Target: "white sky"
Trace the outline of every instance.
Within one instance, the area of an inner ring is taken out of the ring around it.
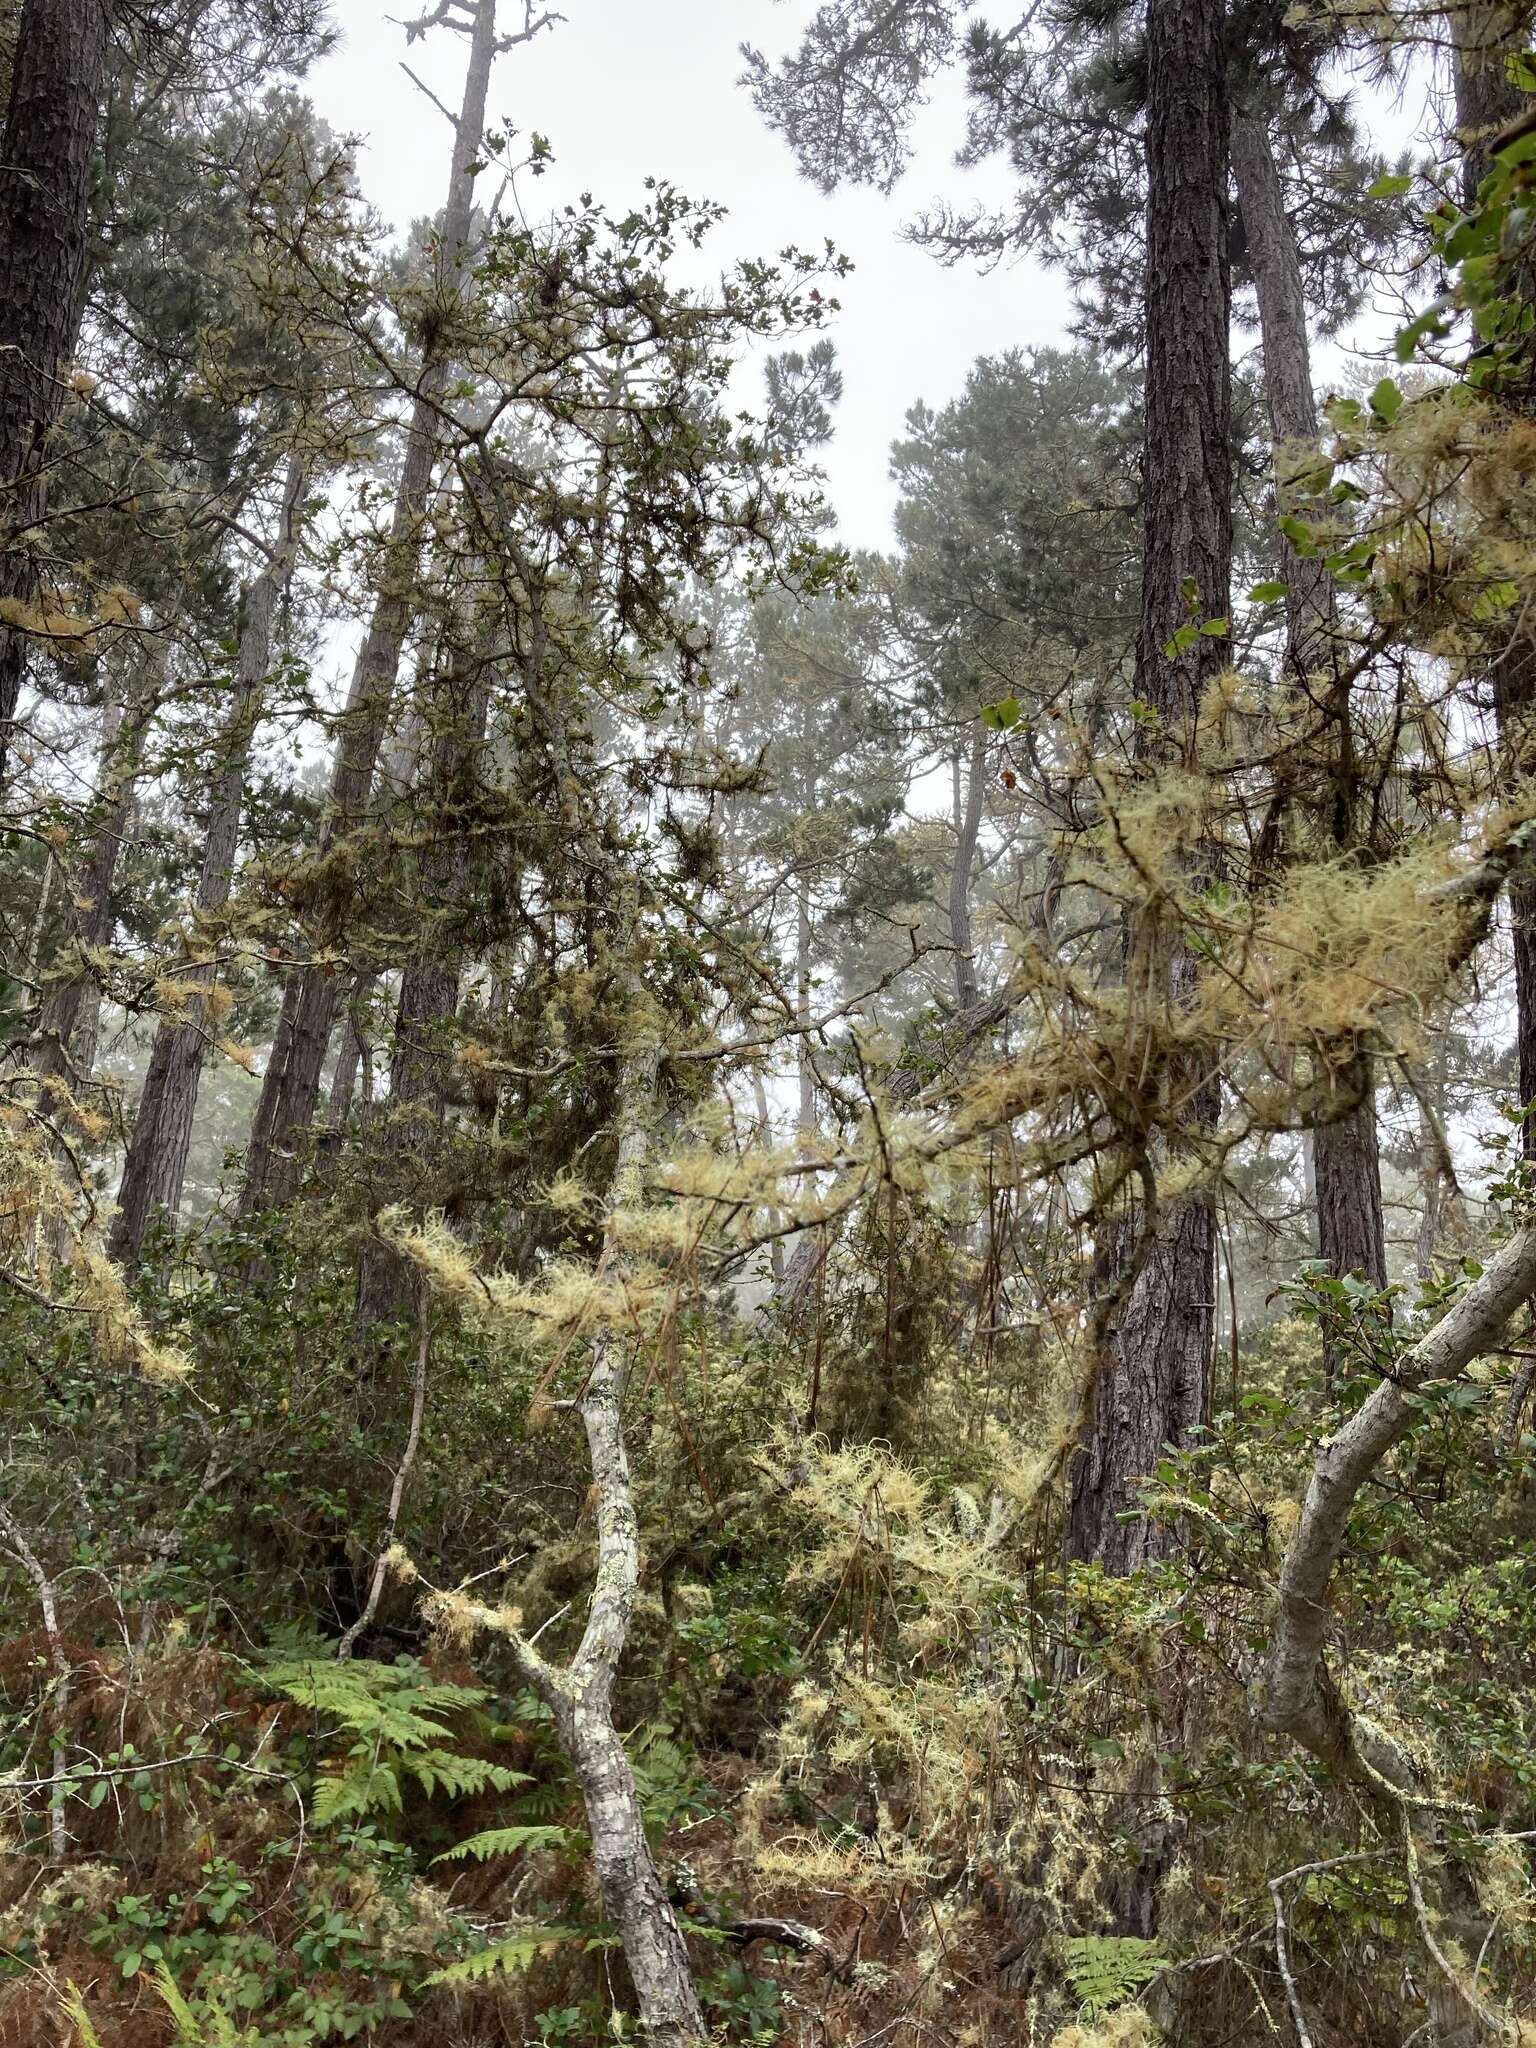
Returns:
[[[958,393],[977,355],[1061,340],[1067,300],[1058,278],[1028,262],[981,275],[964,266],[948,270],[898,239],[899,223],[939,193],[1005,194],[1009,182],[1000,168],[962,175],[950,160],[964,128],[958,81],[943,80],[920,125],[915,166],[891,199],[863,189],[824,197],[798,176],[787,148],[763,126],[738,80],[743,40],[777,52],[793,38],[805,10],[748,0],[560,0],[569,19],[499,60],[489,100],[488,126],[506,121],[549,137],[557,160],[550,174],[521,188],[528,213],[545,212],[583,190],[620,214],[643,199],[642,181],[649,173],[731,209],[707,247],[716,270],[741,257],[772,257],[789,242],[816,251],[829,236],[857,267],[838,294],[844,308],[831,328],[847,386],[834,441],[823,457],[842,538],[858,546],[887,546],[894,495],[887,473],[888,449],[915,399],[941,404]],[[449,107],[457,107],[467,40],[440,27],[409,48],[391,13],[419,15],[428,0],[397,0],[390,11],[370,0],[332,0],[343,44],[305,83],[333,128],[363,138],[360,178],[369,200],[397,228],[443,203],[449,138],[447,123],[399,69],[404,58]],[[510,27],[522,23],[522,0],[500,0]],[[755,403],[761,386],[755,380],[740,402]]]

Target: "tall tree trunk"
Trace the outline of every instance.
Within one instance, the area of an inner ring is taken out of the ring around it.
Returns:
[[[1192,758],[1204,690],[1224,661],[1224,642],[1201,635],[1182,654],[1163,651],[1191,615],[1185,587],[1191,579],[1199,617],[1227,617],[1230,606],[1231,508],[1228,222],[1229,114],[1221,0],[1151,0],[1148,11],[1146,391],[1143,570],[1135,694],[1158,713],[1157,731],[1142,749],[1153,760]],[[1209,1192],[1177,1196],[1145,1224],[1154,1234],[1109,1331],[1083,1450],[1074,1468],[1067,1549],[1122,1574],[1165,1549],[1168,1538],[1139,1519],[1121,1521],[1167,1443],[1184,1444],[1206,1413],[1214,1327],[1215,1211]],[[1128,983],[1149,1006],[1148,1031],[1187,1000],[1198,964],[1178,933],[1150,908],[1134,916],[1128,936]],[[1163,1084],[1181,1108],[1188,1146],[1213,1126],[1219,1109],[1219,1080],[1186,1057],[1174,1056]],[[1127,1261],[1134,1224],[1124,1232],[1115,1256]]]
[[[1463,150],[1463,193],[1469,208],[1491,167],[1488,143],[1530,103],[1508,77],[1505,57],[1526,47],[1528,32],[1506,6],[1479,4],[1456,9],[1449,17],[1455,44],[1455,84],[1457,119]],[[1490,665],[1494,709],[1506,775],[1512,783],[1536,774],[1536,633],[1523,608]],[[1521,1105],[1536,1103],[1536,881],[1517,874],[1509,888],[1517,1009],[1518,1088]],[[1527,264],[1519,281],[1523,298],[1536,300],[1536,278]],[[1536,1156],[1536,1117],[1522,1127],[1526,1156]]]
[[[112,1256],[132,1268],[138,1264],[147,1227],[157,1213],[173,1220],[180,1206],[207,1038],[208,991],[218,978],[214,962],[194,958],[180,978],[192,987],[184,1016],[163,1016],[159,1022],[129,1144],[109,1246]],[[274,608],[291,570],[295,520],[307,484],[303,465],[294,457],[286,474],[277,540],[269,563],[253,578],[244,596],[232,701],[225,727],[193,913],[193,948],[199,926],[225,908],[231,893],[249,758],[271,662],[271,631]]]
[[[973,733],[963,807],[956,805],[956,841],[950,879],[949,916],[951,943],[954,948],[954,980],[957,1009],[965,1011],[977,1002],[978,982],[973,954],[970,895],[983,807],[987,742],[986,729],[977,718]]]
[[[23,0],[4,132],[0,142],[0,608],[0,787],[4,784],[25,664],[26,635],[18,620],[38,596],[40,527],[47,509],[47,441],[60,409],[69,359],[76,345],[86,248],[94,145],[105,71],[108,25],[105,0]]]
[[[450,923],[465,894],[467,847],[457,822],[479,782],[489,703],[486,647],[478,641],[466,647],[452,672],[434,682],[430,717],[434,730],[428,789],[419,792],[414,815],[431,820],[419,876],[422,905],[428,918],[448,916],[451,928],[432,930],[430,922],[404,970],[397,1004],[385,1145],[392,1158],[401,1158],[420,1145],[430,1146],[442,1130],[447,1108],[447,1077],[451,1054],[445,1029],[457,1010],[463,955],[462,943]],[[404,1267],[398,1253],[378,1239],[368,1238],[360,1254],[356,1322],[360,1334],[410,1303]]]
[[[817,1129],[815,1074],[810,1048],[812,928],[808,877],[803,874],[798,878],[796,900],[796,951],[795,984],[796,990],[798,1111],[797,1132],[801,1139],[814,1139]]]
[[[1233,119],[1233,165],[1256,288],[1262,335],[1265,392],[1275,456],[1277,497],[1285,510],[1292,450],[1315,450],[1319,429],[1311,372],[1305,301],[1297,243],[1265,120],[1245,111]],[[1369,1053],[1350,1047],[1338,1070],[1338,1093],[1352,1106],[1336,1119],[1319,1122],[1313,1138],[1320,1256],[1338,1276],[1358,1272],[1379,1288],[1388,1282],[1376,1112]],[[1321,556],[1304,557],[1283,533],[1280,538],[1282,575],[1287,585],[1287,666],[1295,680],[1327,695],[1336,736],[1332,828],[1336,845],[1348,852],[1354,839],[1354,768],[1348,683],[1339,672],[1335,584]]]
[[[374,612],[356,663],[341,727],[320,850],[322,854],[359,827],[364,817],[414,604],[420,531],[438,451],[441,402],[450,381],[451,363],[431,345],[424,353]],[[338,978],[330,964],[303,967],[288,983],[251,1135],[242,1200],[245,1214],[284,1203],[294,1193],[301,1177],[303,1147],[315,1110],[338,997]],[[472,230],[474,176],[483,139],[490,71],[496,52],[496,0],[474,0],[470,54],[455,138],[441,237],[444,297],[462,290]],[[348,907],[346,889],[339,887],[319,921],[319,945],[334,946],[344,933]]]
[[[100,973],[90,956],[109,947],[115,926],[114,889],[119,858],[127,835],[147,731],[159,701],[164,651],[153,643],[146,648],[130,650],[129,659],[142,663],[141,673],[105,711],[95,799],[96,819],[83,866],[75,881],[72,929],[61,960],[56,962],[39,1009],[32,1068],[46,1082],[88,1084],[94,1069],[100,1005]]]

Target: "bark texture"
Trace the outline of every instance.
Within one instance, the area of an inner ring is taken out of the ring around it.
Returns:
[[[1489,142],[1528,107],[1528,100],[1508,78],[1505,60],[1508,52],[1525,49],[1530,27],[1506,7],[1482,4],[1456,9],[1450,17],[1455,44],[1455,86],[1457,121],[1463,148],[1464,203],[1471,207],[1490,168]],[[1495,651],[1490,670],[1495,717],[1507,780],[1516,784],[1536,774],[1536,631],[1522,609],[1504,645]],[[1516,986],[1518,1091],[1521,1104],[1536,1102],[1536,880],[1519,875],[1511,880],[1509,895]],[[1518,284],[1526,299],[1536,298],[1536,278],[1526,264]],[[1527,1120],[1522,1138],[1527,1156],[1536,1156],[1536,1120]]]
[[[640,1540],[622,1424],[622,1402],[629,1369],[624,1339],[608,1331],[595,1339],[579,1412],[587,1440],[598,1534],[597,1569],[587,1624],[568,1666],[547,1664],[532,1644],[513,1631],[508,1641],[521,1675],[548,1705],[583,1798],[604,1911],[619,1931],[638,2006],[641,2039],[655,2048],[694,2048],[709,2038],[698,2000],[684,1937],[647,1842],[635,1780],[613,1717],[613,1687],[632,1619],[639,1582]],[[650,1031],[638,1031],[620,1069],[618,1150],[599,1274],[610,1274],[622,1258],[615,1231],[616,1215],[639,1198],[660,1063],[660,1042]]]
[[[1153,0],[1148,10],[1146,408],[1143,472],[1144,550],[1135,693],[1159,718],[1141,751],[1154,764],[1192,758],[1205,687],[1225,661],[1225,641],[1199,634],[1183,652],[1165,652],[1185,624],[1228,616],[1230,605],[1231,507],[1228,218],[1229,118],[1222,10],[1218,0]],[[1210,1195],[1195,1192],[1128,1226],[1116,1251],[1126,1273],[1135,1241],[1150,1226],[1154,1237],[1109,1327],[1083,1450],[1073,1467],[1068,1552],[1124,1572],[1165,1548],[1166,1534],[1121,1521],[1166,1443],[1181,1445],[1206,1410],[1214,1329],[1215,1211]],[[1158,909],[1149,907],[1131,920],[1126,976],[1152,1032],[1184,1002],[1195,972],[1194,958]],[[1177,1103],[1186,1145],[1214,1126],[1219,1106],[1218,1077],[1175,1052],[1162,1079],[1167,1101]]]
[[[58,416],[77,336],[86,251],[94,146],[105,71],[109,21],[104,0],[23,0],[0,159],[0,599],[24,611],[37,596],[47,498],[48,439]],[[25,665],[27,638],[12,619],[0,620],[0,787],[4,784]]]
[[[955,1000],[962,1012],[976,1003],[978,982],[973,954],[970,895],[983,809],[987,745],[986,730],[978,718],[974,728],[962,809],[957,805],[955,853],[950,877],[949,920],[954,956]]]
[[[39,1009],[32,1068],[45,1083],[56,1082],[67,1088],[88,1083],[94,1069],[101,997],[100,973],[90,957],[109,947],[115,927],[114,891],[119,860],[129,829],[135,788],[150,722],[158,706],[163,675],[163,651],[153,646],[131,656],[142,663],[142,672],[125,693],[106,706],[95,796],[95,824],[75,886],[70,935]]]
[[[1269,1728],[1289,1734],[1334,1769],[1372,1784],[1410,1790],[1414,1778],[1408,1761],[1380,1731],[1362,1724],[1344,1702],[1322,1655],[1330,1630],[1329,1586],[1345,1542],[1350,1513],[1364,1484],[1422,1414],[1411,1399],[1427,1381],[1454,1379],[1497,1343],[1513,1315],[1536,1288],[1536,1227],[1519,1230],[1441,1320],[1337,1432],[1319,1448],[1297,1526],[1281,1569],[1278,1610],[1261,1687],[1261,1710]]]
[[[174,1219],[180,1204],[207,1041],[208,995],[216,979],[216,965],[195,955],[208,949],[193,938],[193,955],[180,978],[192,987],[184,1016],[163,1016],[158,1026],[127,1153],[109,1245],[111,1256],[132,1268],[138,1265],[147,1228],[157,1214]],[[250,584],[244,596],[232,701],[223,736],[193,914],[194,931],[226,907],[231,893],[250,752],[270,668],[273,612],[291,567],[295,520],[306,485],[304,469],[296,460],[288,465],[277,542],[272,558]]]
[[[402,976],[396,1012],[387,1125],[379,1132],[385,1152],[397,1168],[417,1144],[431,1145],[444,1126],[452,1049],[447,1028],[458,1007],[463,948],[452,926],[455,907],[463,902],[466,880],[466,842],[454,814],[471,799],[478,782],[489,707],[489,681],[484,648],[471,647],[452,673],[438,680],[432,692],[432,721],[435,733],[427,787],[421,791],[417,814],[433,821],[420,863],[419,886],[424,911],[447,921],[428,928]],[[379,1239],[369,1237],[360,1251],[356,1321],[359,1334],[408,1305],[407,1276],[399,1255]],[[385,1171],[386,1187],[398,1175]]]
[[[418,381],[378,596],[356,664],[341,725],[319,855],[323,862],[364,820],[407,633],[412,622],[421,525],[439,449],[441,400],[450,380],[451,364],[438,346],[426,345]],[[289,982],[252,1129],[242,1201],[245,1214],[283,1204],[297,1189],[336,1011],[340,981],[329,962],[303,968]],[[444,297],[462,290],[473,223],[474,169],[483,140],[490,73],[497,49],[495,0],[475,0],[469,60],[454,145],[441,237]],[[318,942],[322,950],[338,942],[348,912],[347,863],[338,861],[331,899],[319,919]]]
[[[1257,113],[1241,112],[1233,122],[1233,167],[1260,314],[1265,396],[1273,442],[1278,506],[1286,510],[1293,456],[1316,450],[1319,428],[1311,371],[1305,300],[1296,236],[1265,120]],[[1358,1272],[1379,1288],[1387,1284],[1385,1229],[1371,1063],[1365,1051],[1350,1047],[1341,1064],[1338,1093],[1348,1105],[1337,1118],[1318,1122],[1313,1140],[1320,1256],[1338,1276]],[[1281,575],[1287,586],[1287,669],[1295,684],[1328,704],[1334,741],[1332,832],[1342,852],[1354,842],[1354,757],[1348,684],[1338,657],[1336,592],[1322,556],[1304,557],[1285,534],[1280,535]]]

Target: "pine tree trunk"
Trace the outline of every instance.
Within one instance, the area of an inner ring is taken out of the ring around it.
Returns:
[[[1191,758],[1205,686],[1225,661],[1224,641],[1203,635],[1174,657],[1163,650],[1192,615],[1184,585],[1192,578],[1197,618],[1227,617],[1230,606],[1231,508],[1228,220],[1229,115],[1221,0],[1152,0],[1148,12],[1146,391],[1143,577],[1136,661],[1136,695],[1159,714],[1155,736],[1143,743],[1143,755],[1162,761]],[[1162,1551],[1169,1538],[1136,1522],[1121,1523],[1166,1444],[1183,1445],[1207,1410],[1215,1299],[1215,1210],[1208,1192],[1173,1199],[1156,1220],[1149,1253],[1112,1323],[1082,1454],[1074,1464],[1068,1552],[1122,1573]],[[1150,1029],[1187,1000],[1197,970],[1194,956],[1153,910],[1131,920],[1128,985],[1146,992]],[[1219,1107],[1219,1078],[1175,1054],[1164,1081],[1193,1145],[1214,1125]],[[1133,1219],[1113,1251],[1124,1273],[1137,1224]]]
[[[8,108],[0,152],[0,599],[26,607],[38,596],[35,530],[47,512],[47,439],[59,413],[70,358],[76,345],[87,236],[94,145],[104,78],[108,27],[104,0],[23,0]],[[13,624],[0,623],[0,787],[4,784],[26,659],[26,635]]]
[[[812,933],[808,879],[803,875],[798,879],[796,905],[796,987],[798,1112],[797,1135],[803,1140],[814,1139],[817,1129],[815,1074],[811,1053],[809,1028],[811,1015],[811,949]]]
[[[145,738],[160,697],[164,652],[153,644],[147,651],[131,650],[130,658],[145,664],[143,673],[119,700],[106,708],[95,798],[98,813],[84,865],[74,884],[75,914],[62,961],[56,963],[39,1011],[32,1068],[45,1081],[84,1085],[92,1079],[99,1025],[100,973],[89,957],[109,947],[115,927],[114,893],[118,863],[127,834]]]
[[[1455,42],[1455,85],[1457,120],[1463,147],[1463,192],[1469,208],[1490,168],[1489,141],[1529,105],[1528,99],[1508,78],[1505,56],[1526,46],[1527,33],[1513,33],[1518,19],[1496,5],[1473,5],[1453,12],[1450,19]],[[1490,668],[1495,714],[1507,775],[1512,782],[1536,773],[1536,632],[1522,610]],[[1509,886],[1517,1009],[1518,1091],[1523,1106],[1536,1102],[1536,882],[1516,874]],[[1536,300],[1536,277],[1527,263],[1519,279],[1522,297]],[[1522,1127],[1526,1156],[1536,1156],[1536,1117]]]
[[[419,535],[439,446],[441,400],[450,380],[451,364],[429,348],[422,365],[374,611],[354,671],[333,769],[322,853],[358,829],[363,822],[407,634],[415,614],[414,590],[419,554]],[[334,968],[327,964],[303,967],[289,983],[251,1134],[241,1207],[246,1214],[285,1203],[297,1189],[334,1020],[339,984]],[[489,80],[496,49],[496,0],[476,0],[471,48],[455,139],[441,238],[444,295],[456,294],[463,286],[473,223],[474,170],[483,139]],[[320,946],[336,944],[343,935],[349,904],[341,888],[320,923]]]
[[[416,1147],[431,1147],[443,1129],[451,1048],[445,1030],[457,1010],[463,950],[453,930],[433,932],[429,928],[404,969],[397,1006],[385,1146],[392,1159],[403,1159]],[[475,644],[453,670],[434,684],[430,717],[435,733],[428,789],[417,794],[416,816],[430,820],[419,876],[421,904],[427,916],[451,914],[465,894],[467,848],[455,819],[472,796],[479,777],[490,700],[486,650]],[[368,1238],[359,1258],[356,1324],[360,1334],[409,1305],[408,1276],[399,1255],[377,1238]],[[387,1193],[392,1176],[386,1169],[381,1176]]]
[[[192,995],[186,1017],[163,1016],[158,1025],[126,1159],[109,1246],[112,1257],[133,1268],[138,1264],[146,1231],[157,1213],[174,1220],[180,1205],[207,1039],[207,1001],[200,993]],[[225,908],[231,893],[249,758],[271,660],[271,627],[275,604],[290,570],[294,520],[307,483],[303,468],[295,458],[287,468],[277,544],[272,560],[252,581],[244,597],[232,704],[226,724],[193,912],[193,926]],[[211,963],[195,962],[181,976],[186,983],[211,987],[217,972]]]
[[[973,733],[963,809],[957,806],[956,841],[949,891],[949,924],[954,956],[955,997],[958,1010],[967,1010],[977,1001],[978,981],[973,954],[970,896],[983,807],[987,743],[986,730],[978,718]]]
[[[1295,234],[1265,121],[1254,113],[1239,113],[1233,123],[1233,166],[1257,294],[1263,346],[1264,386],[1276,461],[1277,494],[1284,510],[1289,450],[1297,445],[1314,448],[1318,434],[1302,278]],[[1339,1069],[1339,1093],[1353,1105],[1335,1120],[1318,1122],[1313,1141],[1320,1257],[1340,1276],[1357,1271],[1379,1288],[1388,1280],[1376,1113],[1369,1054],[1353,1048]],[[1342,851],[1353,841],[1354,771],[1347,682],[1338,675],[1337,607],[1333,580],[1320,556],[1304,557],[1283,533],[1280,538],[1282,575],[1287,585],[1287,666],[1294,680],[1329,698],[1336,741],[1333,835]]]

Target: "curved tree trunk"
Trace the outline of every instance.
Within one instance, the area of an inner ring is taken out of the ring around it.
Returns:
[[[1136,659],[1136,695],[1159,713],[1156,737],[1142,743],[1144,755],[1175,760],[1191,756],[1205,687],[1225,661],[1224,641],[1204,635],[1172,657],[1163,651],[1192,614],[1184,591],[1191,578],[1199,618],[1226,618],[1230,609],[1231,510],[1228,219],[1229,114],[1221,0],[1152,0],[1148,12],[1146,398],[1142,596]],[[1162,1532],[1120,1522],[1167,1443],[1183,1444],[1206,1412],[1214,1328],[1215,1212],[1209,1193],[1177,1197],[1153,1222],[1153,1242],[1109,1330],[1083,1451],[1073,1467],[1068,1552],[1122,1572],[1160,1552],[1169,1540]],[[1197,969],[1193,955],[1153,911],[1143,911],[1128,933],[1128,985],[1146,991],[1149,1030],[1185,1000]],[[1175,1056],[1164,1081],[1195,1148],[1220,1108],[1217,1076]],[[1115,1257],[1125,1273],[1137,1225],[1121,1232]]]
[[[0,602],[9,614],[0,618],[0,787],[4,782],[25,664],[26,635],[16,622],[37,597],[39,529],[47,511],[47,439],[57,418],[78,330],[95,139],[105,71],[109,21],[103,0],[23,0],[8,108],[0,153]]]
[[[174,1219],[180,1204],[207,1039],[207,998],[198,993],[189,997],[186,1016],[160,1018],[128,1150],[109,1245],[111,1256],[132,1267],[138,1264],[146,1230],[157,1213]],[[224,908],[231,892],[249,757],[271,661],[271,625],[274,608],[291,566],[294,522],[306,485],[304,467],[294,458],[286,475],[278,537],[273,557],[245,591],[232,704],[227,721],[193,913],[194,926]],[[211,962],[192,962],[181,978],[199,988],[213,986],[217,970]]]
[[[1311,374],[1306,309],[1296,239],[1265,120],[1253,113],[1239,113],[1233,124],[1233,166],[1258,298],[1263,350],[1264,384],[1275,456],[1278,501],[1284,511],[1292,447],[1316,448],[1319,426]],[[1371,1061],[1364,1050],[1351,1049],[1339,1068],[1339,1094],[1353,1105],[1335,1120],[1318,1122],[1313,1139],[1320,1257],[1340,1276],[1357,1271],[1379,1288],[1387,1283],[1385,1229]],[[1287,585],[1287,666],[1296,681],[1328,696],[1336,735],[1333,837],[1343,851],[1353,844],[1354,776],[1348,683],[1339,673],[1336,598],[1333,581],[1321,556],[1303,557],[1288,536],[1280,535],[1282,576]]]
[[[438,353],[429,353],[421,366],[377,600],[354,671],[333,769],[321,854],[358,829],[363,820],[414,607],[420,529],[439,447],[441,399],[448,386],[451,364]],[[303,1151],[316,1107],[338,999],[339,979],[330,963],[303,968],[289,981],[251,1135],[241,1207],[247,1214],[288,1201],[300,1182]],[[457,294],[463,286],[473,223],[474,176],[483,137],[490,72],[496,52],[496,0],[474,0],[470,56],[456,132],[442,230],[445,295]],[[320,921],[319,946],[330,947],[343,935],[348,905],[342,890]]]

